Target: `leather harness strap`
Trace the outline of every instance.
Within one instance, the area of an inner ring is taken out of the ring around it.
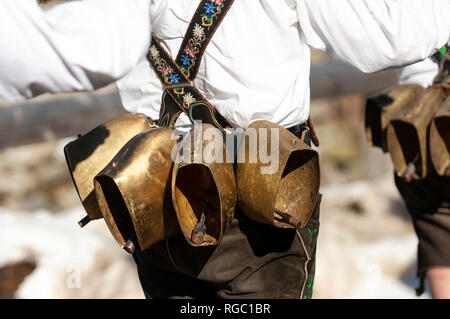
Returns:
[[[197,120],[211,124],[224,132],[224,127],[228,126],[227,122],[214,107],[201,93],[192,82],[195,78],[198,72],[202,57],[214,34],[235,0],[202,0],[196,10],[183,39],[182,44],[175,61],[163,47],[153,32],[148,59],[163,85],[164,89],[159,119],[157,124],[161,126],[172,126],[182,112],[186,113],[192,123]],[[310,128],[312,143],[318,147],[319,141],[309,116],[306,125]]]
[[[160,117],[158,124],[162,126],[173,126],[181,112],[185,112],[191,121],[200,120],[205,123],[210,123],[224,132],[224,127],[228,125],[226,121],[206,99],[192,83],[198,72],[202,57],[212,37],[235,0],[202,0],[194,14],[186,33],[175,61],[162,46],[154,34],[152,34],[152,40],[148,59],[163,84],[164,88]]]

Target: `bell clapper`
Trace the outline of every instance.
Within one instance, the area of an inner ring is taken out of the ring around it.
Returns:
[[[195,226],[192,232],[192,234],[191,239],[194,244],[199,245],[203,243],[204,241],[204,236],[206,233],[206,226],[205,224],[206,216],[204,212],[201,215],[200,220]]]
[[[206,219],[206,217],[205,213],[209,203],[212,194],[213,193],[209,192],[204,209],[200,216],[200,220],[195,226],[192,232],[191,239],[194,244],[199,245],[200,245],[205,242],[204,237],[206,233],[206,228],[207,228],[205,223]]]
[[[133,254],[134,253],[136,249],[133,241],[136,239],[136,235],[134,232],[127,241],[126,243],[123,247],[124,250],[131,254]]]
[[[418,160],[419,156],[419,154],[417,154],[413,161],[409,162],[406,169],[404,175],[405,180],[409,183],[413,178],[413,177],[416,173],[416,164]]]
[[[410,183],[416,171],[416,169],[415,164],[411,162],[412,163],[409,163],[405,172],[405,176],[404,174],[405,180]]]

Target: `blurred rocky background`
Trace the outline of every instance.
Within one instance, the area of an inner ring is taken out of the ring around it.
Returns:
[[[143,298],[134,263],[131,257],[117,245],[103,221],[94,221],[81,230],[77,223],[85,214],[72,183],[64,158],[63,147],[79,133],[83,133],[114,116],[123,113],[115,86],[112,85],[97,92],[45,95],[26,102],[13,104],[0,101],[0,298]],[[365,75],[345,65],[332,61],[325,54],[313,51],[313,64],[311,74],[311,115],[319,137],[323,196],[317,254],[317,264],[314,293],[314,298],[416,298],[414,289],[418,284],[415,275],[417,241],[408,215],[393,182],[393,171],[389,156],[380,150],[369,147],[364,137],[364,107],[366,97],[395,85],[396,73],[391,71]],[[52,116],[43,114],[44,110],[52,110]],[[421,298],[430,298],[427,293]]]

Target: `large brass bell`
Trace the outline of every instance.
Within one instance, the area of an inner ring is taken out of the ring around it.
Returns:
[[[387,152],[386,133],[387,126],[392,118],[398,111],[404,107],[422,91],[425,89],[421,86],[416,84],[404,84],[396,87],[387,93],[378,95],[367,100],[365,112],[365,129],[366,135],[369,145],[382,148],[384,152]]]
[[[180,144],[173,170],[172,181],[172,199],[180,227],[188,243],[193,246],[204,246],[217,245],[230,224],[233,217],[236,203],[236,188],[234,170],[221,132],[210,124],[195,125],[183,139]]]
[[[86,134],[67,144],[64,148],[64,152],[71,176],[80,199],[88,215],[79,223],[82,227],[91,220],[103,218],[95,196],[93,180],[97,173],[105,167],[122,147],[126,143],[135,135],[150,128],[151,124],[145,115],[136,113],[132,113],[117,117],[97,127]]]
[[[238,151],[236,176],[237,182],[238,204],[245,214],[255,221],[283,228],[304,227],[307,223],[316,204],[320,183],[319,160],[318,153],[286,129],[268,121],[255,121],[247,128]],[[261,153],[268,153],[268,149],[279,154],[273,158],[279,162],[275,170],[270,172],[267,160],[262,157]]]
[[[438,109],[433,120],[432,119],[430,130],[430,153],[433,165],[436,171],[439,175],[444,176],[447,170],[450,170],[450,96],[448,96]]]
[[[392,119],[387,128],[387,146],[396,172],[398,176],[408,179],[422,179],[427,175],[429,162],[427,161],[428,143],[428,133],[431,120],[439,106],[445,98],[445,94],[442,88],[432,86],[421,93],[405,107],[398,112]]]
[[[167,127],[151,128],[137,135],[124,145],[111,161],[94,179],[95,191],[98,201],[100,210],[111,233],[119,244],[131,253],[136,249],[144,250],[156,243],[172,236],[180,232],[171,200],[170,192],[173,163],[171,154],[177,143],[177,139],[172,133],[172,129]]]

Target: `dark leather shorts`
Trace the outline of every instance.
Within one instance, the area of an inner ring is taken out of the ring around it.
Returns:
[[[260,298],[264,299],[283,298],[295,299],[312,297],[315,269],[316,244],[319,227],[319,208],[321,197],[320,195],[315,210],[308,224],[297,232],[293,229],[282,229],[256,222],[250,219],[241,211],[237,209],[230,227],[225,233],[219,245],[212,247],[193,247],[188,244],[182,234],[159,243],[142,252],[135,252],[133,256],[136,263],[142,287],[147,298],[165,299],[170,298],[200,298],[205,299],[228,298]]]
[[[403,179],[395,176],[395,181],[398,189],[404,200],[413,219],[414,227],[418,237],[419,242],[418,249],[418,275],[423,276],[428,268],[438,266],[450,266],[450,175],[442,177],[433,172],[428,177],[423,180],[414,180],[408,183]]]

